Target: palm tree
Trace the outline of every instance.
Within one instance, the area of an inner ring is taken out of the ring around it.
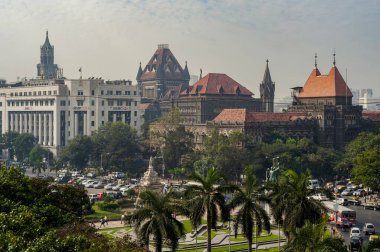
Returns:
[[[324,221],[315,224],[307,221],[303,227],[299,228],[294,227],[290,229],[290,238],[288,242],[283,249],[284,252],[346,252],[347,250],[344,241],[340,238],[332,237],[325,232],[326,222]]]
[[[264,209],[257,202],[262,198],[260,195],[260,189],[256,179],[254,175],[254,170],[252,166],[248,166],[245,170],[245,180],[244,189],[238,188],[229,206],[232,209],[239,207],[234,225],[235,236],[237,235],[238,229],[240,225],[242,227],[242,231],[244,235],[248,241],[248,251],[251,252],[252,250],[253,228],[255,222],[256,224],[256,236],[261,234],[263,227],[266,231],[270,232],[270,223],[268,215]]]
[[[183,224],[174,218],[173,214],[176,208],[176,204],[172,203],[172,199],[171,194],[160,195],[148,190],[140,193],[139,197],[140,199],[139,204],[142,206],[130,217],[131,221],[135,222],[135,231],[139,238],[149,247],[149,236],[153,235],[157,252],[161,252],[163,243],[165,241],[170,244],[172,251],[175,251],[178,245],[178,241],[185,233]]]
[[[298,174],[292,170],[287,170],[281,175],[276,183],[268,184],[269,193],[268,193],[267,198],[271,207],[273,216],[277,223],[281,223],[283,226],[285,235],[288,237],[288,230],[293,227],[302,227],[306,221],[310,221],[316,223],[321,220],[321,215],[326,212],[325,206],[319,201],[310,197],[311,195],[315,194],[315,190],[308,189],[308,184],[311,177],[309,173]]]
[[[202,217],[206,214],[207,224],[207,251],[211,252],[211,229],[216,227],[218,216],[219,214],[224,222],[229,219],[229,211],[222,193],[233,189],[231,186],[224,186],[219,184],[223,182],[223,178],[219,171],[214,168],[208,170],[206,177],[204,177],[197,173],[194,173],[189,177],[198,184],[188,186],[185,195],[187,195],[191,202],[190,215],[190,219],[194,227],[198,227],[201,222]]]

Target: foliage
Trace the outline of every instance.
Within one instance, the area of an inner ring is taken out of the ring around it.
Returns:
[[[325,234],[325,230],[326,224],[324,220],[318,223],[314,223],[306,222],[304,226],[300,227],[294,227],[290,229],[290,238],[288,242],[285,246],[283,250],[285,252],[291,251],[294,252],[346,252],[347,250],[343,240],[340,238],[336,238],[329,236]]]
[[[1,135],[1,143],[3,143],[3,148],[8,148],[9,150],[9,155],[10,159],[13,159],[14,155],[15,155],[14,150],[14,144],[16,140],[19,135],[19,133],[14,131],[7,131],[7,132]]]
[[[100,210],[107,211],[114,211],[118,209],[119,207],[119,206],[116,202],[112,201],[108,202],[104,201],[106,202],[100,202],[98,205]]]
[[[350,170],[353,176],[355,181],[359,183],[363,183],[364,186],[372,188],[374,190],[380,190],[380,161],[378,157],[380,156],[380,134],[372,133],[366,133],[362,133],[348,145],[346,149],[345,160],[344,165]]]
[[[380,239],[375,239],[375,240],[368,242],[368,243],[364,249],[362,250],[365,252],[374,252],[379,251],[380,247]]]
[[[270,230],[270,224],[269,217],[265,210],[260,206],[261,194],[262,190],[258,184],[255,176],[254,175],[254,170],[253,166],[249,166],[245,168],[245,173],[244,190],[237,188],[233,198],[230,204],[230,208],[233,209],[238,208],[238,209],[234,223],[235,238],[237,235],[239,226],[241,226],[241,230],[248,241],[248,251],[252,251],[253,227],[256,226],[256,236],[259,236],[261,234],[263,227],[269,234]]]
[[[36,140],[34,136],[32,134],[28,133],[20,133],[16,138],[14,142],[14,150],[18,160],[23,160],[28,157],[29,153],[35,145],[36,144]]]
[[[45,171],[49,162],[53,160],[53,155],[51,151],[38,145],[34,146],[29,153],[29,161],[33,166],[33,172],[37,171],[38,175],[42,170]]]
[[[99,164],[102,160],[102,165],[105,170],[122,171],[126,171],[132,174],[131,170],[133,164],[138,158],[141,151],[136,132],[131,126],[122,122],[115,122],[113,123],[108,123],[101,127],[96,131],[94,132],[92,137],[94,144],[93,160]]]
[[[229,218],[229,210],[226,204],[225,199],[222,193],[225,192],[230,191],[234,188],[220,184],[223,183],[223,178],[219,171],[214,168],[209,168],[206,178],[194,172],[190,177],[190,179],[199,184],[188,185],[186,193],[187,197],[191,203],[186,204],[190,207],[190,217],[193,227],[198,227],[201,223],[202,218],[206,213],[207,225],[207,251],[211,252],[211,229],[216,227],[217,219],[220,214],[222,221],[227,221]]]
[[[244,134],[235,132],[228,137],[218,133],[218,129],[214,129],[211,134],[206,140],[205,143],[204,154],[207,160],[212,163],[213,166],[221,170],[222,174],[230,174],[229,178],[231,179],[238,180],[243,171],[243,167],[247,164],[247,152],[244,146],[245,140]]]
[[[269,203],[272,209],[272,213],[277,223],[282,223],[286,234],[289,235],[289,230],[296,227],[300,228],[308,221],[315,223],[321,219],[321,215],[327,211],[321,202],[310,197],[312,195],[317,191],[308,189],[309,181],[311,177],[309,173],[298,174],[292,170],[288,170],[281,174],[277,182],[275,183],[269,184],[268,189],[270,190],[268,194]]]
[[[173,204],[174,200],[171,198],[171,194],[161,195],[155,193],[151,191],[142,191],[139,196],[141,208],[140,208],[130,217],[135,223],[135,230],[138,236],[143,242],[144,244],[149,245],[149,236],[153,234],[156,250],[158,252],[162,251],[163,242],[165,241],[169,244],[173,251],[175,251],[178,245],[178,240],[185,235],[184,228],[182,223],[173,217],[174,212],[176,208],[176,204]]]
[[[62,161],[66,162],[70,162],[70,165],[80,170],[86,167],[91,155],[93,147],[93,143],[92,139],[88,136],[79,135],[70,140],[68,144],[65,148],[64,148],[60,154]]]

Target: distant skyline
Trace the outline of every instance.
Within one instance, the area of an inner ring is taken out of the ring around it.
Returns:
[[[380,32],[378,26],[380,22],[380,1],[327,0],[305,1],[274,1],[232,0],[228,1],[210,0],[189,1],[107,0],[61,0],[0,0],[0,15],[2,19],[0,23],[0,78],[4,78],[8,81],[15,81],[17,77],[35,78],[37,74],[36,66],[39,61],[39,50],[45,39],[45,33],[48,29],[51,44],[55,46],[55,63],[59,64],[67,78],[79,78],[78,68],[82,67],[84,77],[101,77],[105,79],[131,79],[134,84],[140,60],[144,67],[160,43],[168,45],[183,68],[187,60],[190,74],[199,75],[199,68],[203,69],[203,76],[209,73],[224,73],[248,88],[259,98],[259,84],[263,78],[267,57],[272,78],[276,83],[276,100],[290,95],[290,87],[303,86],[308,76],[314,67],[314,54],[318,53],[318,67],[322,74],[327,74],[332,66],[334,48],[336,52],[337,66],[343,77],[348,69],[348,84],[351,89],[372,88],[375,96],[380,96],[379,60],[380,56]]]

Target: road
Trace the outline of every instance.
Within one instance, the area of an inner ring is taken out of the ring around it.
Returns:
[[[364,210],[363,206],[348,206],[348,208],[349,208],[356,211],[356,227],[358,227],[362,230],[364,223],[369,222],[369,223],[373,223],[376,229],[377,236],[378,234],[379,236],[380,224],[380,211],[368,210],[370,209]],[[341,232],[346,244],[349,244],[350,239],[349,238],[349,230],[345,231],[347,232]],[[368,235],[363,234],[364,241],[368,241],[369,237]]]

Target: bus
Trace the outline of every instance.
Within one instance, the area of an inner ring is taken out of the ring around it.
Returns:
[[[356,213],[355,211],[344,206],[340,205],[335,202],[329,201],[323,201],[324,206],[327,208],[329,220],[331,221],[335,221],[336,225],[348,227],[351,227],[356,225]]]

